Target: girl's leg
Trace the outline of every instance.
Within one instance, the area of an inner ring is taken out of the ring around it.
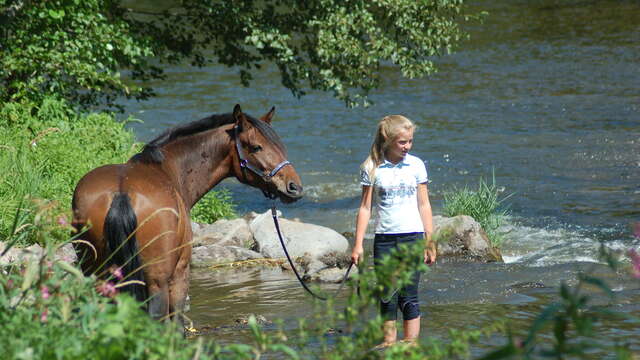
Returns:
[[[396,342],[397,338],[397,334],[396,321],[394,320],[388,320],[384,321],[383,326],[384,338],[383,345],[390,345]]]
[[[383,325],[383,329],[384,338],[383,343],[379,346],[388,346],[396,342],[397,338],[397,329],[396,325],[398,297],[397,290],[391,293],[390,289],[385,287],[382,297],[379,300],[380,313],[384,320]],[[374,241],[374,267],[376,271],[376,275],[380,276],[378,273],[379,262],[383,256],[389,255],[391,251],[396,245],[396,240],[392,237],[379,234],[376,234]]]
[[[404,320],[403,325],[404,332],[404,336],[403,340],[408,341],[414,341],[418,339],[420,330],[420,317],[409,320]]]
[[[399,291],[398,303],[403,314],[403,325],[404,333],[403,340],[408,341],[415,341],[419,337],[420,329],[420,320],[421,316],[418,295],[419,289],[420,275],[421,275],[419,271],[414,271],[411,277],[411,281]],[[412,234],[413,239],[407,242],[413,246],[421,234]],[[421,259],[413,259],[409,258],[408,261],[415,262],[417,267]]]

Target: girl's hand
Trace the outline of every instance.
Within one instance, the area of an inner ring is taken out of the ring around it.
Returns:
[[[433,265],[436,261],[437,253],[436,249],[432,247],[429,247],[424,249],[424,263],[428,265]]]
[[[357,247],[357,246],[353,248],[351,256],[351,261],[354,263],[352,264],[358,265],[359,261],[363,254],[363,247],[361,246]]]

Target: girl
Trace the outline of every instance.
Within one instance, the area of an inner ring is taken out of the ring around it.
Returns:
[[[427,185],[428,179],[425,165],[419,158],[408,153],[412,146],[415,126],[409,119],[400,115],[391,115],[383,118],[379,123],[370,154],[361,166],[362,197],[356,220],[355,244],[351,256],[353,263],[357,264],[362,256],[364,236],[371,214],[371,203],[375,203],[376,214],[374,246],[374,264],[400,244],[412,244],[424,238],[424,250],[423,259],[426,264],[433,264],[436,260],[436,244],[430,240],[433,230],[431,205],[429,201]],[[420,274],[415,270],[411,283],[395,292],[391,299],[380,299],[380,310],[384,320],[384,347],[392,344],[397,340],[396,320],[398,306],[403,314],[404,341],[414,341],[419,337],[420,323],[420,312],[417,294]]]

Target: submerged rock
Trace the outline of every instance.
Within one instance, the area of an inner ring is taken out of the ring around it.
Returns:
[[[263,258],[262,255],[252,250],[236,246],[226,246],[215,244],[193,247],[192,254],[191,266],[195,268],[202,267],[206,267],[223,263],[229,263],[247,260]]]
[[[314,282],[335,283],[337,284],[342,282],[347,274],[348,267],[344,268],[332,267],[326,267],[316,272],[312,273],[305,276],[304,280],[307,281]],[[349,270],[348,278],[352,278],[357,271],[355,266]]]

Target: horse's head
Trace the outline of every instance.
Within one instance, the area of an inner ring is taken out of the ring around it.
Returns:
[[[270,125],[275,109],[273,108],[258,120],[243,113],[239,105],[235,105],[233,113],[235,122],[232,134],[235,144],[235,163],[233,167],[235,174],[239,181],[261,189],[267,196],[278,197],[285,203],[293,202],[301,198],[303,190],[300,178],[292,165],[288,162],[286,149],[275,132]]]

